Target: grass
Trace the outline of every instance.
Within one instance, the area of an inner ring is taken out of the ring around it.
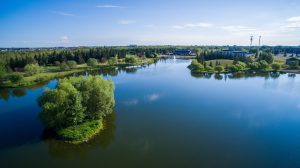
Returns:
[[[57,131],[58,136],[63,140],[69,143],[76,144],[78,144],[86,142],[92,138],[97,134],[103,129],[103,121],[101,120],[95,120],[91,121],[85,122],[79,125],[73,126],[68,127]]]
[[[216,62],[219,62],[222,66],[231,65],[233,64],[233,60],[219,59],[217,60],[206,61],[206,64],[209,65],[211,61],[214,67],[215,65],[216,67]]]

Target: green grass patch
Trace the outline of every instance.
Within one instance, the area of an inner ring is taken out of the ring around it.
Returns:
[[[103,128],[103,121],[101,120],[93,120],[95,121],[90,121],[82,123],[82,124],[65,128],[58,131],[57,132],[58,136],[64,140],[65,141],[73,144],[77,144],[82,143],[87,141],[93,137],[100,132]]]
[[[232,65],[234,61],[233,60],[219,59],[218,60],[214,60],[206,61],[206,64],[209,65],[211,61],[214,67],[215,65],[216,67],[216,62],[219,62],[222,66],[231,65]]]

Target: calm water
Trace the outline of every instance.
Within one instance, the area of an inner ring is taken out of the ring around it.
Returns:
[[[0,89],[0,134],[0,168],[23,167],[103,167],[107,168],[116,167],[140,168],[145,167],[193,167],[197,168],[201,167],[272,168],[285,168],[300,167],[300,77],[287,75],[233,78],[229,76],[203,76],[191,75],[187,67],[190,62],[189,60],[166,60],[150,66],[136,69],[132,68],[111,72],[107,71],[102,72],[107,78],[111,78],[115,82],[116,112],[107,121],[107,129],[100,135],[87,144],[76,146],[69,145],[59,142],[47,137],[37,116],[40,110],[35,101],[45,88],[53,88],[56,84],[55,80],[43,85],[30,88],[13,90]]]

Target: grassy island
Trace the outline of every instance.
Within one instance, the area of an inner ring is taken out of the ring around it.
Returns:
[[[82,77],[72,77],[59,80],[56,88],[51,90],[46,90],[38,100],[40,106],[43,110],[40,114],[40,118],[46,128],[55,131],[60,139],[67,142],[75,144],[82,143],[87,141],[100,132],[103,128],[103,118],[113,112],[115,103],[114,96],[114,85],[112,82],[97,76],[92,76],[86,77],[80,76]]]

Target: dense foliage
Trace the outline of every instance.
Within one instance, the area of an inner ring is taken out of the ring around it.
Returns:
[[[92,76],[87,77],[76,77],[66,78],[59,81],[57,87],[51,90],[46,90],[43,94],[38,100],[40,107],[42,108],[42,112],[40,113],[40,117],[42,121],[47,128],[53,129],[62,134],[66,133],[75,128],[79,128],[86,127],[84,123],[94,121],[100,120],[107,115],[112,113],[115,104],[114,97],[114,86],[112,82],[105,80],[100,77]],[[87,132],[91,132],[88,129]]]
[[[58,61],[59,63],[70,61],[74,61],[78,64],[86,63],[91,57],[100,61],[104,61],[108,60],[113,57],[117,57],[120,59],[124,59],[128,55],[144,56],[147,57],[152,58],[157,56],[157,54],[165,54],[174,51],[176,47],[160,46],[162,47],[156,46],[158,47],[152,46],[154,47],[108,47],[86,48],[75,48],[59,49],[61,50],[55,49],[40,49],[25,51],[12,51],[0,52],[0,60],[4,61],[13,71],[17,68],[24,68],[28,64],[33,64],[46,65],[51,64],[55,65]]]

